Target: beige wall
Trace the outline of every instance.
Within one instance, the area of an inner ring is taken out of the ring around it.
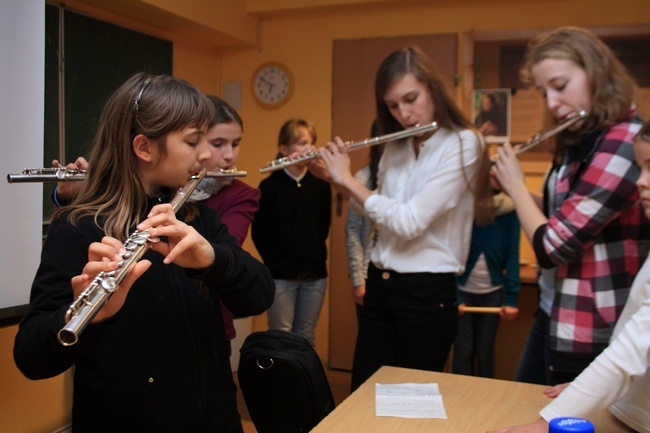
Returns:
[[[285,13],[274,12],[259,16],[255,43],[251,43],[249,18],[242,21],[247,29],[239,47],[219,47],[212,38],[197,40],[195,36],[177,29],[170,30],[163,20],[153,23],[148,22],[149,17],[140,18],[99,9],[104,2],[74,0],[65,2],[70,7],[80,9],[98,18],[172,40],[174,44],[174,74],[195,84],[208,94],[221,94],[223,82],[242,81],[242,107],[240,111],[245,123],[244,146],[238,167],[249,171],[248,184],[257,185],[262,178],[257,169],[275,156],[275,140],[280,124],[289,117],[298,116],[315,121],[321,144],[337,132],[331,130],[331,82],[332,42],[337,39],[385,37],[410,34],[455,33],[459,35],[461,60],[465,33],[549,28],[564,25],[578,25],[591,27],[647,24],[650,13],[650,3],[646,0],[563,0],[529,1],[496,0],[490,1],[460,0],[454,1],[390,1],[376,2],[371,6],[309,8]],[[13,365],[12,349],[16,326],[0,328],[0,390],[0,431],[23,432],[48,432],[65,423],[69,413],[69,378],[61,377],[33,383],[21,377]],[[261,63],[270,60],[279,61],[289,66],[295,78],[296,87],[292,99],[278,110],[264,109],[253,101],[250,89],[251,74]],[[326,305],[317,329],[317,349],[322,358],[327,359],[327,330],[328,310]],[[186,0],[194,13],[182,17],[184,23],[196,16],[196,6],[206,4],[206,0]],[[197,28],[220,20],[202,17]],[[264,317],[255,321],[255,329],[265,329]],[[143,2],[161,7],[170,2],[159,0]],[[455,92],[461,102],[465,83],[461,78],[461,87]],[[255,253],[249,240],[244,247]],[[364,137],[344,137],[344,139],[359,139]],[[266,3],[252,2],[257,7]]]

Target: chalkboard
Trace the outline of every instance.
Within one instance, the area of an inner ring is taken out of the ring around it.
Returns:
[[[87,156],[96,130],[98,118],[107,99],[113,91],[135,73],[143,71],[153,74],[172,74],[173,46],[172,42],[96,19],[61,6],[47,5],[46,14],[46,33],[45,140],[44,167],[50,167],[52,159],[60,159],[59,118],[59,84],[58,71],[61,66],[64,74],[64,157],[66,163],[72,162],[79,156]],[[44,211],[46,220],[53,208],[50,200],[51,186],[44,188]],[[63,28],[63,56],[59,51],[60,21]]]

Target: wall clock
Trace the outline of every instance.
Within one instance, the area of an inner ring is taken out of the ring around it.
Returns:
[[[252,82],[252,90],[254,98],[259,104],[266,108],[276,108],[285,104],[290,98],[293,92],[294,84],[293,75],[287,66],[277,62],[266,62],[256,69],[253,75]]]

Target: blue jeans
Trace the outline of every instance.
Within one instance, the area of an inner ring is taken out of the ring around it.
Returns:
[[[459,318],[459,327],[454,346],[452,368],[452,372],[456,374],[472,375],[490,378],[494,376],[494,347],[500,316],[496,314],[466,313]],[[474,294],[460,290],[461,297],[465,305],[479,307],[500,307],[502,303],[502,289],[483,294]]]
[[[550,380],[548,367],[549,363],[548,354],[548,339],[549,325],[550,317],[544,312],[540,309],[536,313],[535,320],[527,338],[523,351],[520,358],[515,378],[516,381],[523,382],[546,385],[550,385]]]
[[[313,347],[315,341],[314,332],[325,297],[327,278],[307,280],[275,279],[276,288],[274,302],[267,312],[269,329],[283,330],[295,333],[307,338]]]

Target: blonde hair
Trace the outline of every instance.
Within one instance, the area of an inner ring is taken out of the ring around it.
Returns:
[[[305,130],[312,136],[314,144],[317,139],[317,135],[315,127],[312,122],[302,119],[295,118],[287,120],[282,126],[278,135],[278,146],[283,144],[288,146],[296,142],[300,139],[302,130]]]
[[[315,144],[317,139],[317,134],[316,129],[313,123],[303,119],[298,118],[294,118],[288,120],[282,125],[278,134],[278,138],[277,143],[278,147],[282,145],[288,146],[300,140],[303,130],[308,132],[313,138],[313,144]],[[276,157],[279,158],[283,156],[282,153],[278,151]]]
[[[198,127],[207,126],[213,115],[213,104],[195,87],[180,79],[163,75],[155,76],[139,73],[130,78],[113,93],[106,104],[99,119],[98,129],[89,158],[88,180],[71,205],[57,210],[52,218],[56,218],[63,212],[69,212],[69,220],[74,225],[82,216],[94,215],[95,223],[108,235],[124,240],[128,237],[134,226],[144,218],[148,210],[148,200],[141,179],[136,156],[132,147],[133,140],[138,133],[157,141],[162,153],[166,152],[166,136],[170,132],[179,130],[187,126]],[[187,215],[190,219],[197,214],[194,208]]]

